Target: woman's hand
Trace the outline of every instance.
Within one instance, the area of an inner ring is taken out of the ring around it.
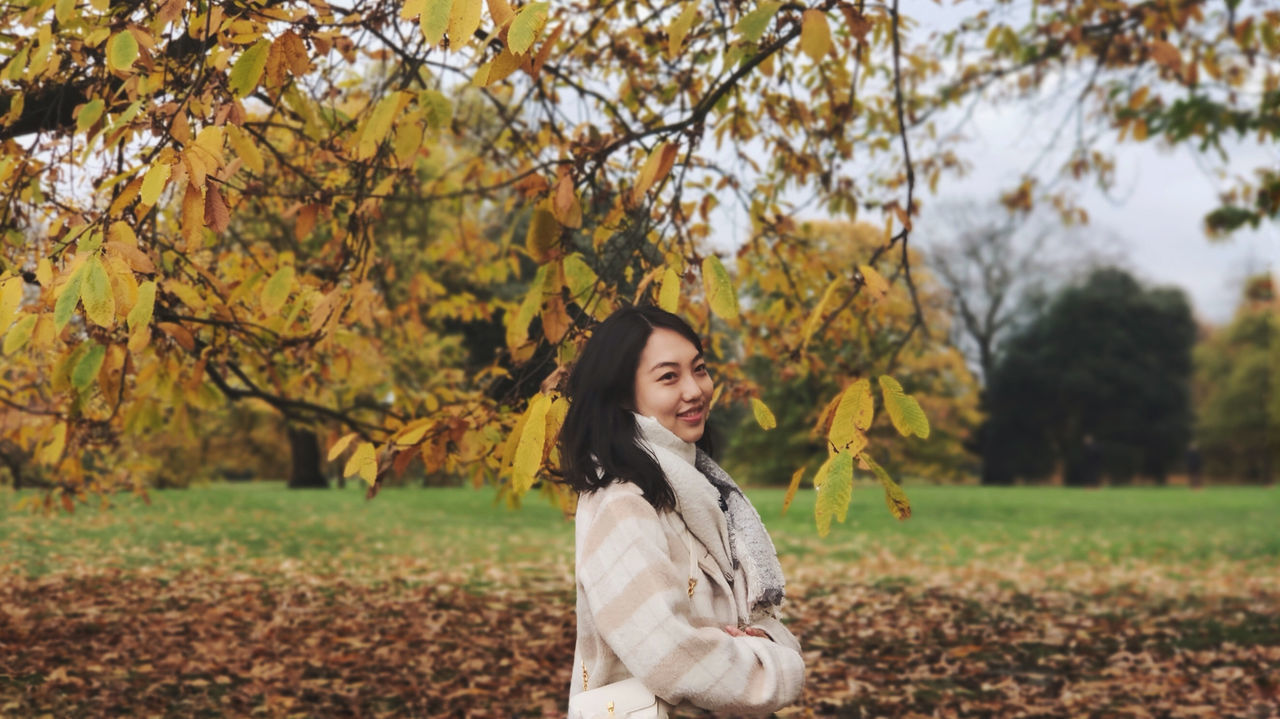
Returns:
[[[742,628],[731,625],[725,625],[724,630],[729,634],[736,637],[747,636],[752,636],[769,639],[769,637],[765,631],[756,627],[748,627]]]

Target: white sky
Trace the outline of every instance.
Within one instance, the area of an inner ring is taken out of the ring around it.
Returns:
[[[1121,238],[1127,268],[1145,282],[1178,286],[1188,293],[1199,320],[1216,324],[1228,321],[1237,304],[1244,277],[1268,270],[1280,280],[1280,224],[1273,222],[1235,233],[1228,239],[1211,241],[1203,231],[1203,216],[1215,207],[1219,193],[1233,184],[1216,176],[1217,171],[1227,171],[1229,177],[1249,177],[1258,166],[1280,167],[1280,146],[1259,144],[1253,139],[1229,149],[1232,154],[1225,165],[1213,154],[1197,154],[1193,144],[1171,150],[1154,138],[1143,143],[1108,144],[1116,163],[1116,181],[1110,197],[1090,185],[1075,184],[1078,200],[1101,235]],[[1015,187],[1055,132],[1062,114],[1071,112],[1079,88],[1056,88],[1045,83],[1034,114],[1029,104],[980,105],[962,129],[968,140],[955,149],[972,167],[964,180],[940,183],[938,197],[925,196],[926,204],[920,225],[929,225],[929,208],[960,201],[991,202],[1000,191]],[[1027,20],[1028,8],[1016,2],[998,8],[987,3],[947,0],[946,4],[917,0],[902,7],[921,24],[910,34],[911,42],[927,42],[932,28],[947,28],[984,8],[1005,15],[1008,22],[1018,24]],[[1040,161],[1037,174],[1046,179],[1058,170],[1063,154]],[[1070,124],[1063,135],[1068,146],[1076,128]],[[931,238],[915,237],[918,244],[927,248]],[[938,123],[940,130],[952,129],[945,119]],[[958,123],[963,115],[955,111],[951,123]]]
[[[1116,159],[1116,182],[1109,196],[1089,183],[1072,186],[1101,238],[1117,237],[1126,266],[1145,282],[1178,286],[1188,293],[1199,320],[1217,324],[1229,320],[1238,302],[1243,277],[1262,271],[1280,272],[1280,224],[1267,223],[1254,230],[1243,230],[1223,240],[1210,240],[1203,231],[1203,216],[1215,207],[1218,193],[1231,183],[1217,179],[1215,171],[1220,165],[1215,156],[1200,155],[1191,147],[1168,148],[1150,141],[1109,146]],[[1046,143],[1056,124],[1015,105],[978,109],[964,129],[967,139],[957,150],[972,166],[963,180],[940,183],[938,196],[925,195],[921,226],[931,226],[930,210],[951,202],[991,202],[1000,191],[1014,187]],[[1227,167],[1233,174],[1245,175],[1264,162],[1280,163],[1278,148],[1249,144],[1234,148]],[[1043,176],[1057,170],[1053,158],[1039,164]],[[925,248],[940,239],[917,235],[914,240]]]

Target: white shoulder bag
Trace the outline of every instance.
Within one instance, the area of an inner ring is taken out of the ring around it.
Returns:
[[[569,719],[667,719],[671,707],[646,687],[640,679],[633,677],[579,693],[570,700],[568,715]],[[687,537],[689,556],[689,577],[688,594],[692,597],[697,580],[698,565],[693,549],[692,534]],[[584,688],[586,683],[584,666]]]

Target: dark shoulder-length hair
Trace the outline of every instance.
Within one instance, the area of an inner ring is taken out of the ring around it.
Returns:
[[[658,327],[678,332],[703,353],[701,340],[689,325],[676,315],[653,306],[629,306],[616,311],[596,327],[586,343],[569,376],[567,390],[570,405],[559,435],[562,482],[580,493],[592,492],[614,482],[631,482],[641,489],[647,501],[658,510],[675,509],[675,497],[655,459],[638,444],[634,409],[634,390],[639,359],[652,332]],[[710,428],[696,444],[710,455],[712,449]]]

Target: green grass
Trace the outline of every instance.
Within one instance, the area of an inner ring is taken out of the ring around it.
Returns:
[[[32,576],[78,567],[182,569],[214,565],[226,570],[255,570],[293,563],[334,571],[409,566],[462,571],[478,582],[493,568],[540,567],[563,573],[571,567],[573,525],[539,495],[529,497],[518,511],[496,504],[493,489],[389,489],[368,503],[360,490],[289,491],[277,483],[247,483],[153,492],[150,507],[130,496],[117,497],[110,509],[80,506],[74,514],[34,515],[12,511],[19,494],[0,492],[0,567]],[[886,552],[906,560],[943,565],[1019,559],[1040,567],[1069,562],[1113,564],[1132,560],[1193,568],[1227,561],[1272,568],[1280,552],[1280,490],[1229,487],[1192,492],[1182,488],[1109,489],[1094,491],[1053,488],[1007,488],[908,486],[914,517],[901,523],[889,516],[879,489],[857,487],[847,522],[820,539],[812,522],[813,491],[802,491],[785,517],[780,513],[783,494],[779,489],[750,491],[782,554],[802,563],[816,556],[855,561],[865,555]]]

